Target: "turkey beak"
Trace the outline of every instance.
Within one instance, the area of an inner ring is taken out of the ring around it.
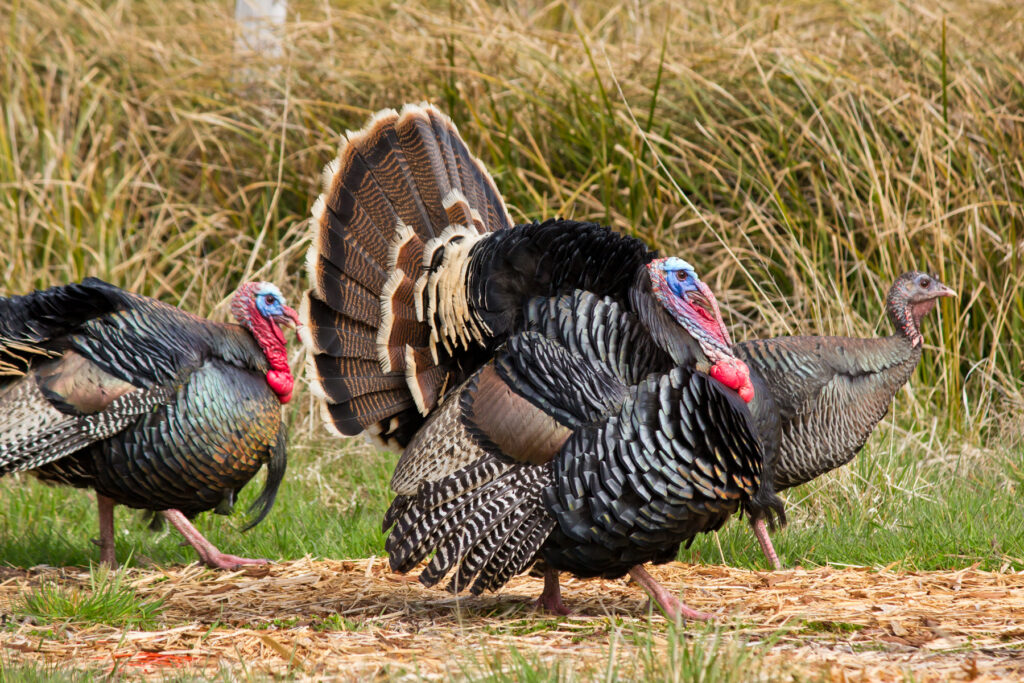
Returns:
[[[283,306],[283,315],[275,316],[275,321],[281,326],[296,329],[302,327],[299,315],[295,310],[287,306]]]
[[[716,331],[728,349],[732,345],[718,306],[717,301],[707,284],[699,282],[697,289],[689,291],[685,295],[687,302],[704,313],[708,321],[713,323]]]
[[[956,297],[958,296],[956,292],[947,286],[943,284],[939,284],[937,289],[936,296],[941,297]]]
[[[701,309],[707,313],[709,317],[713,317],[713,313],[712,304],[703,291],[699,290],[693,290],[686,293],[686,298],[689,303]]]

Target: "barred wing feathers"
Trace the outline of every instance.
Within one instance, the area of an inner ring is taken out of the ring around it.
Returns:
[[[850,461],[866,442],[874,428],[887,412],[896,392],[909,378],[921,355],[920,348],[914,348],[899,335],[881,338],[858,338],[801,336],[754,340],[737,344],[734,350],[770,393],[779,424],[779,442],[773,464],[774,488],[780,490],[805,483]]]
[[[419,580],[430,586],[450,575],[449,590],[469,589],[474,594],[497,588],[542,556],[551,566],[584,575],[620,576],[636,564],[673,558],[679,545],[701,532],[717,528],[755,493],[760,480],[762,452],[743,403],[705,376],[680,369],[653,375],[630,387],[619,376],[628,374],[618,360],[628,356],[638,322],[614,303],[583,292],[530,303],[527,323],[533,330],[516,335],[434,412],[403,454],[391,484],[397,494],[383,525],[391,530],[386,545],[394,570],[406,571],[433,554]]]
[[[545,546],[543,556],[550,565],[584,576],[620,577],[633,566],[649,561],[664,562],[675,558],[680,544],[701,533],[716,530],[756,492],[760,481],[762,450],[741,400],[704,375],[679,369],[651,377],[639,384],[617,413],[597,428],[578,430],[553,463],[552,483],[545,489],[545,506],[558,521],[556,532]]]

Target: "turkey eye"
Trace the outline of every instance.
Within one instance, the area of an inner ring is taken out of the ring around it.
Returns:
[[[265,303],[271,305],[275,303],[276,302],[276,298],[272,295],[266,295],[265,298]]]
[[[931,282],[931,280],[927,277],[923,277],[919,280],[919,284],[922,288],[926,288],[930,286]]]
[[[676,271],[676,278],[681,281],[685,281],[688,277],[688,275],[684,272],[686,271]]]

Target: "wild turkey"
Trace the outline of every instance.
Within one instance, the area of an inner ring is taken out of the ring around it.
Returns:
[[[435,561],[420,579],[432,586],[457,562],[462,568],[453,588],[469,587],[474,592],[498,587],[543,555],[551,571],[567,569],[582,575],[636,575],[668,610],[694,616],[651,580],[639,565],[651,559],[667,561],[695,532],[715,528],[740,505],[782,508],[761,472],[763,454],[743,403],[753,391],[744,364],[735,357],[713,294],[684,260],[659,257],[642,242],[592,224],[558,220],[514,226],[489,174],[468,150],[449,119],[429,105],[379,113],[362,132],[348,134],[337,159],[324,170],[324,192],[313,208],[312,245],[306,258],[312,285],[300,312],[311,351],[308,372],[312,391],[323,399],[324,421],[341,435],[367,432],[404,451],[391,485],[397,496],[385,522],[392,567],[404,571],[435,550]],[[588,512],[556,487],[576,481],[581,463],[625,454],[635,458],[662,458],[673,473],[633,495],[630,486],[647,486],[633,473],[629,483],[622,465],[612,466],[607,484],[621,497],[593,504],[626,506],[624,523],[647,528],[615,539],[602,555],[580,533]],[[557,575],[549,574],[542,601],[559,610]],[[640,450],[627,442],[639,429],[648,440]],[[495,551],[478,565],[466,561],[484,548]],[[630,420],[657,421],[661,410],[666,424],[631,426]],[[523,505],[501,508],[511,490]]]
[[[151,298],[132,294],[90,277],[82,282],[0,300],[0,475],[29,470],[44,481],[94,489],[99,503],[101,561],[116,567],[113,530],[114,504],[160,512],[184,535],[207,565],[223,568],[266,562],[223,554],[197,531],[188,519],[205,510],[229,513],[237,492],[265,465],[269,468],[264,488],[249,510],[256,514],[247,529],[261,521],[271,509],[287,463],[280,405],[291,399],[293,384],[281,326],[296,326],[299,316],[285,304],[278,287],[266,282],[247,282],[234,294],[231,307],[238,326],[208,321]]]
[[[764,455],[744,404],[737,393],[682,365],[666,373],[647,373],[660,353],[636,318],[609,300],[579,291],[556,298],[530,301],[527,331],[517,334],[432,414],[402,455],[391,482],[396,495],[383,524],[393,528],[386,545],[394,570],[406,572],[433,551],[434,556],[419,578],[428,586],[453,573],[448,590],[478,593],[495,589],[539,559],[545,568],[545,588],[539,604],[563,613],[556,572],[612,578],[628,573],[646,587],[669,614],[700,620],[708,616],[691,610],[657,585],[641,564],[674,560],[681,545],[699,533],[718,529],[727,518],[758,495]]]
[[[896,279],[887,296],[887,313],[897,332],[889,337],[868,339],[841,337],[800,336],[753,340],[735,345],[734,351],[749,367],[758,397],[749,407],[757,421],[778,419],[780,429],[776,447],[770,448],[775,491],[781,491],[807,482],[850,461],[857,454],[888,409],[898,389],[907,381],[921,358],[923,339],[920,324],[939,298],[956,294],[934,276],[919,272],[907,272]],[[764,553],[776,569],[781,567],[760,515],[754,510],[751,519]]]

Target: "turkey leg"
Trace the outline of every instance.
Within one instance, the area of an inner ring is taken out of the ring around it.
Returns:
[[[762,550],[767,559],[771,562],[773,569],[780,570],[782,566],[771,541],[766,525],[763,519],[759,519],[754,522],[753,528]]]
[[[101,551],[100,561],[115,570],[118,566],[116,556],[114,538],[114,500],[97,492],[98,512],[100,535],[99,543]]]
[[[562,601],[561,597],[559,579],[559,572],[553,568],[547,567],[544,573],[544,587],[542,593],[536,601],[535,606],[546,610],[557,615],[565,616],[571,614],[571,610],[566,607]]]
[[[683,620],[708,621],[714,619],[713,615],[693,610],[679,600],[670,592],[662,586],[639,564],[629,570],[629,576],[639,583],[667,614],[672,619],[682,618]]]
[[[242,565],[267,564],[269,560],[244,558],[222,553],[199,532],[189,521],[182,512],[176,509],[162,510],[162,514],[186,539],[195,549],[204,563],[211,568],[228,569],[235,569]]]

